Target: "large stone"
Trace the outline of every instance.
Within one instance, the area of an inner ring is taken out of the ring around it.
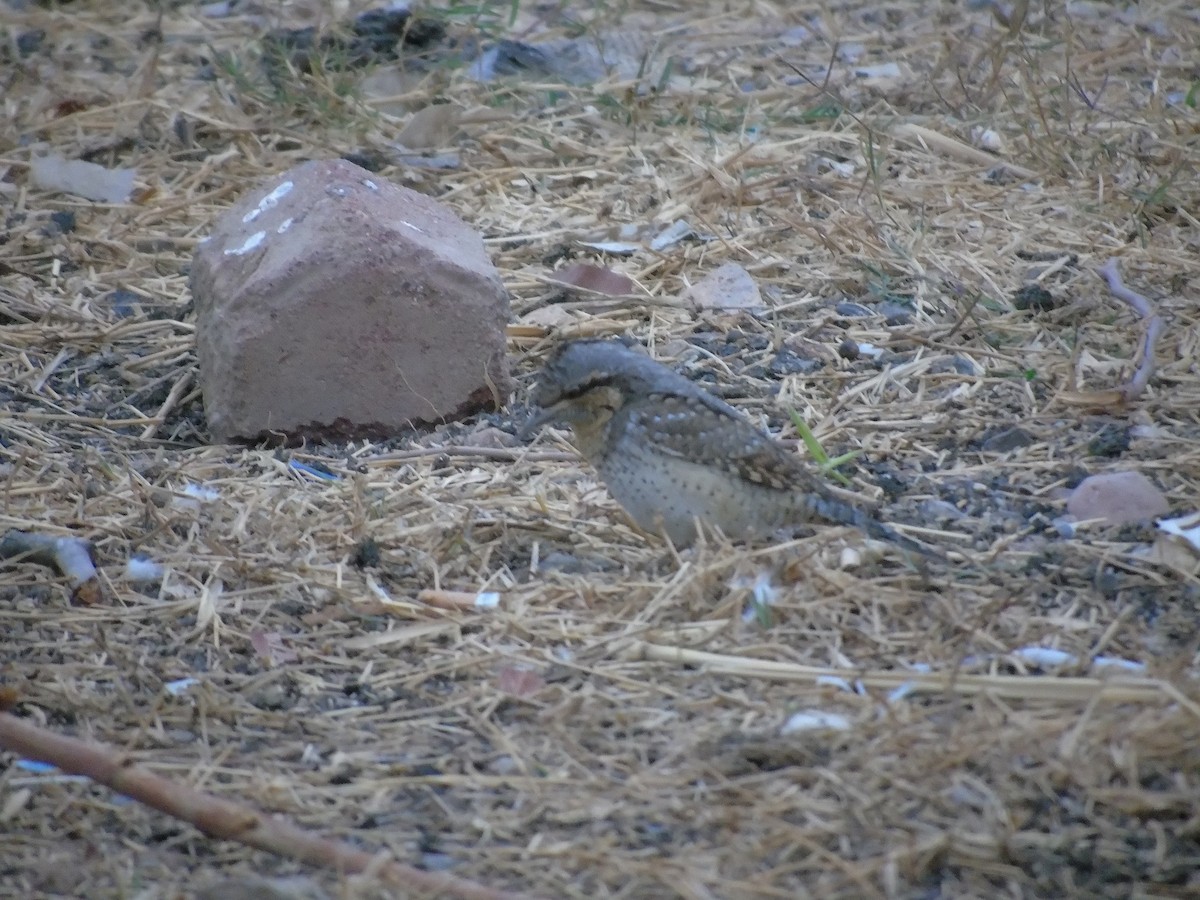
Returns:
[[[190,282],[197,312],[197,349],[205,410],[214,439],[380,437],[404,428],[460,418],[504,403],[512,387],[506,355],[507,294],[479,236],[436,200],[399,186],[343,160],[307,162],[248,193],[218,220],[209,238],[198,246]]]

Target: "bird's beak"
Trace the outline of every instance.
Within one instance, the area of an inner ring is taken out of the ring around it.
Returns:
[[[561,401],[548,407],[541,408],[531,415],[521,427],[518,432],[519,439],[523,441],[529,441],[538,430],[546,424],[568,421],[567,415],[569,411],[567,407],[567,401]]]

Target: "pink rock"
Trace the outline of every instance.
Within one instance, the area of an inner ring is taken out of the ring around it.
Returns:
[[[1083,480],[1070,495],[1067,506],[1068,512],[1078,520],[1103,519],[1112,524],[1121,524],[1149,520],[1165,515],[1170,508],[1164,494],[1141,472],[1126,471],[1091,476]]]
[[[255,439],[269,433],[296,439],[385,436],[403,428],[461,418],[503,403],[512,389],[506,354],[507,294],[478,234],[440,203],[342,160],[307,162],[251,191],[219,219],[209,237],[196,251],[190,282],[197,312],[197,350],[206,415],[215,440]]]

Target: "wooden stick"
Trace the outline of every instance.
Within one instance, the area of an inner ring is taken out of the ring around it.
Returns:
[[[155,809],[194,825],[208,836],[235,841],[254,848],[349,875],[368,871],[413,896],[425,891],[431,896],[449,896],[473,900],[519,900],[523,897],[443,873],[426,872],[392,860],[382,861],[375,855],[308,832],[277,817],[263,815],[246,806],[220,799],[151,773],[133,764],[125,755],[105,747],[49,732],[7,713],[0,713],[0,747],[33,760],[49,763],[67,773],[84,776]]]
[[[496,608],[500,603],[501,598],[499,592],[465,592],[427,589],[419,592],[417,596],[417,601],[442,609],[468,611],[485,611]]]
[[[1164,320],[1157,313],[1152,303],[1143,295],[1132,290],[1125,286],[1118,271],[1116,259],[1111,257],[1098,271],[1108,286],[1113,296],[1129,305],[1145,322],[1145,327],[1139,362],[1127,383],[1120,388],[1123,398],[1127,402],[1140,396],[1154,372],[1156,364],[1155,351],[1157,342],[1165,327]]]
[[[1072,391],[1060,393],[1058,399],[1068,404],[1102,409],[1121,406],[1136,400],[1144,391],[1156,368],[1155,352],[1157,343],[1165,328],[1165,320],[1158,314],[1150,300],[1143,295],[1126,287],[1120,276],[1115,258],[1110,258],[1097,272],[1104,280],[1113,296],[1130,307],[1143,320],[1144,328],[1137,362],[1131,376],[1122,386],[1104,391]]]

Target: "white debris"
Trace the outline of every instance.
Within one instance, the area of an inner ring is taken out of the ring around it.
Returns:
[[[165,686],[166,691],[173,696],[179,696],[195,685],[200,683],[198,678],[185,678],[169,682]]]
[[[804,731],[823,730],[845,731],[849,729],[851,724],[849,719],[843,715],[817,710],[805,710],[793,714],[781,728],[781,736]]]
[[[201,502],[212,502],[220,498],[220,493],[215,489],[204,485],[188,482],[184,486],[181,492],[187,497],[194,499]]]
[[[166,572],[164,566],[144,556],[133,556],[126,562],[125,576],[128,581],[135,582],[153,582],[161,580]]]
[[[204,485],[188,482],[178,491],[172,501],[172,505],[178,509],[193,510],[199,509],[202,504],[210,503],[216,501],[220,496],[219,492],[212,488]]]
[[[1143,673],[1147,669],[1146,664],[1138,661],[1118,657],[1098,656],[1093,659],[1092,663],[1093,669],[1103,669],[1107,668],[1120,669],[1137,673]]]
[[[906,682],[898,686],[888,693],[887,697],[888,703],[895,703],[909,696],[916,688],[915,682]]]
[[[1157,524],[1159,529],[1166,533],[1183,539],[1193,550],[1200,551],[1200,512],[1194,512],[1187,515],[1170,519],[1160,519]]]
[[[695,234],[693,228],[685,221],[681,219],[674,222],[658,233],[651,241],[649,245],[651,250],[661,251]]]
[[[262,213],[278,205],[279,201],[291,191],[294,185],[292,181],[284,181],[262,199],[256,207],[245,214],[242,220],[244,224],[252,221]]]
[[[642,245],[639,243],[612,241],[602,241],[600,242],[580,242],[581,246],[587,247],[605,253],[613,255],[630,255],[642,249]]]
[[[1003,137],[993,129],[980,127],[973,129],[972,136],[973,142],[977,147],[986,151],[998,154],[1002,154],[1005,148]]]
[[[855,67],[854,72],[855,76],[861,78],[896,78],[900,77],[902,73],[899,65],[893,62],[889,62],[876,65],[872,65]]]
[[[732,579],[729,586],[734,589],[750,588],[754,599],[743,609],[742,618],[743,622],[748,623],[756,621],[762,614],[764,609],[774,605],[777,601],[778,592],[771,582],[771,574],[765,570],[760,570],[752,580],[742,576]]]
[[[1042,668],[1049,668],[1060,667],[1074,664],[1077,660],[1076,656],[1057,649],[1033,646],[1015,649],[1010,655],[1026,664]]]
[[[867,356],[873,358],[878,358],[884,354],[884,349],[876,346],[868,342],[861,342],[857,345],[860,356]]]
[[[482,609],[490,609],[498,607],[500,603],[501,596],[499,592],[492,592],[481,592],[476,595],[475,600],[475,607]]]
[[[132,192],[136,172],[132,169],[109,169],[94,163],[78,160],[68,160],[56,153],[45,156],[33,156],[30,165],[31,180],[37,188],[74,194],[92,201],[111,203],[123,203],[128,201]]]
[[[815,683],[819,686],[831,686],[847,692],[853,692],[854,688],[849,681],[839,676],[822,675],[815,678]]]
[[[266,231],[258,231],[251,235],[240,247],[228,249],[224,250],[224,255],[229,256],[239,256],[248,253],[256,248],[262,243],[266,236]]]

